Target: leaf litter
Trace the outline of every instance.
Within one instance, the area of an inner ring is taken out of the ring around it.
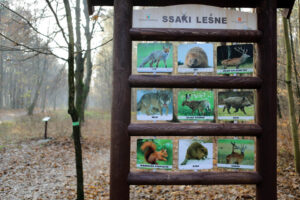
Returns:
[[[76,186],[75,157],[72,138],[60,135],[55,138],[42,143],[40,139],[34,138],[14,143],[2,143],[0,140],[0,200],[21,200],[67,199],[76,199]],[[104,124],[94,120],[92,120],[83,127],[83,136],[82,140],[83,152],[85,192],[85,199],[90,200],[109,200],[109,174],[110,146],[109,124],[103,129]],[[164,186],[160,185],[156,186],[130,186],[130,199],[161,200],[167,200],[172,199],[177,200],[212,199],[219,200],[223,199],[234,200],[246,200],[255,199],[255,186],[250,185],[206,186]],[[288,151],[281,151],[278,153],[277,184],[277,193],[278,199],[287,200],[291,200],[300,199],[300,176],[296,174],[293,162],[293,155]],[[131,158],[131,166],[135,166],[135,160]],[[135,154],[133,150],[130,155],[134,158]]]

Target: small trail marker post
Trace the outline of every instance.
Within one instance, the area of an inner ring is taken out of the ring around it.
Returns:
[[[289,17],[295,0],[246,0],[242,1],[232,0],[224,1],[218,0],[102,0],[87,0],[89,4],[89,13],[93,13],[93,6],[114,6],[114,35],[113,64],[113,90],[111,136],[110,188],[110,200],[129,200],[129,185],[223,185],[252,184],[256,185],[256,200],[277,200],[276,179],[276,156],[277,152],[276,145],[277,138],[276,121],[277,38],[276,21],[277,7],[286,9],[285,16]],[[146,137],[151,136],[256,136],[256,171],[250,172],[234,172],[230,171],[220,172],[134,172],[130,171],[130,136]],[[256,103],[256,120],[254,124],[190,123],[131,123],[131,88],[189,88],[212,89],[255,89],[257,94]],[[251,77],[221,76],[194,76],[172,75],[132,75],[132,41],[188,41],[211,42],[248,42],[257,44],[257,51],[256,76]],[[257,26],[249,26],[242,21],[248,17],[235,15],[236,11],[226,9],[219,12],[221,8],[256,8],[255,16],[252,21]],[[217,11],[212,15],[217,17],[219,13],[229,12],[230,19],[218,20],[220,27],[207,23],[208,16],[200,16],[211,12],[205,12],[207,7],[199,7],[199,3],[205,6],[217,6],[211,9]],[[157,7],[152,14],[145,10],[134,11],[133,6]],[[183,9],[174,15],[181,16],[177,23],[167,24],[173,22],[168,16],[172,16],[177,8]],[[198,8],[204,9],[202,13]],[[196,9],[195,13],[190,11]],[[187,23],[178,23],[183,21]]]
[[[41,120],[44,122],[45,122],[44,136],[44,139],[47,139],[47,127],[48,121],[52,118],[48,117],[45,117]]]

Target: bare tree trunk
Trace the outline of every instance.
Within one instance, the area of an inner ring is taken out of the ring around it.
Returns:
[[[291,74],[292,69],[291,62],[292,62],[291,51],[290,41],[289,39],[288,30],[287,19],[283,17],[284,33],[286,51],[287,59],[286,81],[286,85],[288,90],[288,101],[289,111],[290,125],[294,146],[294,151],[295,155],[294,156],[295,168],[297,173],[300,174],[300,155],[299,146],[298,131],[298,127],[296,121],[295,110],[293,94],[292,86],[291,82],[292,72]]]
[[[29,115],[33,115],[34,109],[37,103],[40,92],[40,90],[44,80],[44,76],[47,70],[47,59],[45,58],[43,66],[43,68],[42,72],[39,72],[38,76],[40,76],[40,78],[38,78],[37,83],[35,94],[32,102],[28,108],[28,110],[27,114]]]
[[[42,100],[41,105],[42,103],[41,108],[42,106],[42,113],[46,112],[45,111],[47,100],[47,89],[48,91],[47,86],[48,85],[44,84],[44,87]]]
[[[3,51],[1,51],[0,54],[0,109],[3,108],[3,93],[4,95],[3,91],[4,87],[3,86],[4,73],[3,66]],[[2,44],[2,40],[0,37],[0,44]]]
[[[294,73],[295,77],[296,85],[296,97],[298,102],[300,102],[300,88],[298,78],[298,74],[296,62],[294,47],[294,43],[293,38],[292,29],[290,20],[288,20],[289,28],[290,31],[289,31],[291,43],[291,48],[292,56]],[[298,109],[297,109],[299,114],[298,115],[299,119],[298,119],[300,123],[300,104],[298,104]]]
[[[279,112],[277,112],[280,119],[282,119],[282,115],[280,103],[279,98],[277,93],[277,111]]]
[[[77,37],[76,46],[76,52],[77,50],[75,61],[76,59],[76,69],[75,73],[76,85],[76,101],[75,99],[76,105],[76,109],[78,113],[79,117],[79,121],[81,121],[83,117],[82,116],[82,109],[84,109],[82,103],[83,105],[83,90],[84,86],[83,82],[84,70],[84,62],[82,50],[81,41],[81,26],[80,28],[81,22],[81,11],[80,0],[76,0],[76,6],[75,10],[76,18],[76,28],[75,26],[76,32],[76,39]]]
[[[77,179],[77,200],[84,200],[84,182],[83,175],[82,154],[81,143],[80,138],[81,132],[81,128],[79,120],[78,112],[75,106],[75,87],[74,80],[75,76],[74,71],[74,35],[72,21],[71,10],[69,2],[69,0],[63,0],[64,3],[67,20],[69,34],[68,49],[68,79],[69,93],[68,112],[70,115],[72,119],[73,125],[73,135],[75,150],[76,169]]]
[[[83,122],[84,120],[84,113],[85,111],[87,98],[90,90],[90,85],[92,73],[92,69],[93,65],[92,66],[91,51],[91,44],[92,34],[90,31],[90,21],[88,12],[88,8],[87,1],[83,1],[84,9],[84,13],[86,21],[86,26],[84,27],[86,40],[87,48],[85,56],[86,60],[86,68],[87,72],[86,77],[84,83],[84,85],[82,97],[82,101],[81,116]]]

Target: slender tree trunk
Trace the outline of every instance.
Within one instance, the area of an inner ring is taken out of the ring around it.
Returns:
[[[71,10],[69,2],[69,0],[63,0],[64,3],[67,20],[69,36],[68,51],[68,83],[69,89],[68,108],[68,112],[70,115],[72,119],[73,125],[73,135],[75,150],[76,169],[77,181],[77,200],[84,200],[84,185],[83,172],[82,157],[82,153],[80,137],[81,129],[78,115],[78,111],[76,110],[75,103],[75,87],[74,80],[75,76],[74,71],[74,35],[72,21]]]
[[[76,39],[77,37],[76,44],[76,52],[77,50],[75,61],[76,59],[76,70],[75,74],[76,84],[76,101],[75,99],[76,105],[76,109],[78,113],[79,117],[79,121],[81,121],[83,117],[82,116],[83,102],[83,92],[84,86],[83,82],[84,70],[84,62],[82,50],[81,41],[81,5],[80,7],[81,2],[80,0],[76,0],[76,6],[75,10],[76,18],[76,28],[75,26],[76,32]]]
[[[277,111],[279,112],[277,112],[280,119],[282,119],[282,115],[280,103],[279,98],[277,93]]]
[[[42,107],[42,113],[46,112],[45,111],[47,100],[47,86],[45,83],[44,87],[43,96],[41,104],[43,105],[41,105]]]
[[[300,155],[299,146],[298,131],[298,127],[296,121],[295,110],[293,94],[292,86],[291,82],[292,72],[291,74],[292,69],[291,62],[292,62],[291,51],[290,41],[289,39],[288,30],[287,19],[283,17],[284,33],[286,51],[287,61],[286,80],[286,84],[288,91],[288,101],[289,111],[290,127],[292,135],[294,146],[294,159],[296,172],[300,174]]]
[[[38,76],[40,76],[40,78],[38,78],[37,83],[35,94],[33,100],[28,109],[28,110],[27,114],[29,115],[33,115],[34,109],[37,103],[40,92],[40,90],[44,80],[44,76],[47,70],[47,59],[45,58],[42,72],[39,72]]]
[[[83,122],[84,120],[84,115],[86,107],[87,98],[90,90],[90,85],[92,74],[92,70],[93,64],[92,66],[91,49],[91,43],[92,35],[90,31],[90,20],[88,12],[88,8],[87,1],[83,1],[84,9],[84,13],[86,24],[85,28],[84,26],[86,40],[87,48],[85,56],[86,60],[86,68],[87,72],[86,77],[84,83],[84,85],[82,97],[82,102],[81,113],[80,115]]]
[[[1,51],[0,54],[0,109],[3,108],[3,98],[4,94],[3,92],[4,86],[3,88],[4,76],[3,61],[3,51]],[[0,37],[0,44],[2,43],[2,39]]]
[[[294,73],[295,77],[296,85],[296,97],[298,102],[300,102],[300,89],[298,77],[298,73],[297,68],[296,61],[294,48],[294,44],[292,30],[291,24],[290,20],[288,20],[289,30],[291,31],[289,31],[291,42],[291,48],[293,64]],[[298,115],[299,119],[298,119],[300,123],[300,104],[298,104],[298,109],[297,109],[299,114]]]

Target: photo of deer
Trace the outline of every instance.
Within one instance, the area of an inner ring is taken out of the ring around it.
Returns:
[[[223,46],[218,46],[217,49],[217,73],[220,74],[227,74],[248,73],[252,73],[253,71],[253,45],[251,44],[243,44],[239,45]]]
[[[178,119],[183,120],[213,120],[214,118],[214,95],[213,91],[209,90],[180,90],[178,93]]]
[[[250,169],[254,169],[254,140],[234,139],[219,139],[218,142],[218,161],[217,165],[218,167],[231,168],[239,168]]]

